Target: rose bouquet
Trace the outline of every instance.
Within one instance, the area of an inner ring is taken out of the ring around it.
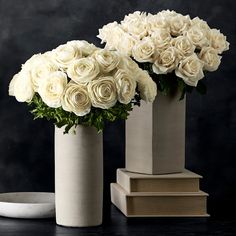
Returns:
[[[14,76],[9,85],[9,95],[14,96],[20,102],[26,102],[30,105],[33,115],[37,118],[45,118],[49,120],[53,120],[57,127],[65,126],[65,132],[68,132],[70,128],[79,124],[96,127],[99,132],[103,129],[105,120],[112,121],[119,119],[126,119],[129,113],[132,109],[133,105],[139,105],[141,99],[151,103],[156,95],[156,85],[145,71],[139,68],[137,64],[128,57],[117,52],[99,48],[85,41],[71,41],[59,46],[54,50],[32,56],[22,67],[21,71]]]
[[[183,98],[186,92],[191,92],[195,86],[199,93],[206,93],[206,88],[201,79],[204,77],[204,72],[217,70],[221,62],[221,54],[225,51],[229,49],[229,44],[226,40],[226,38],[218,29],[211,29],[205,21],[197,17],[191,19],[189,15],[183,15],[173,11],[165,10],[153,15],[148,13],[138,11],[128,15],[119,23],[115,22],[107,24],[100,29],[98,37],[106,44],[105,48],[116,50],[125,55],[129,56],[138,63],[140,67],[147,70],[151,76],[156,82],[159,90],[166,94],[170,93],[173,90],[180,89],[181,93],[181,98]]]

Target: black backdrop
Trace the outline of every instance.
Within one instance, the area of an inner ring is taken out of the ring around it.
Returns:
[[[236,5],[235,0],[201,0],[195,1],[173,0],[115,0],[42,0],[38,1],[26,0],[0,0],[0,192],[13,191],[54,191],[53,134],[53,125],[43,120],[33,121],[26,105],[16,102],[14,98],[8,97],[8,84],[11,78],[19,69],[21,64],[33,54],[50,50],[69,40],[78,39],[84,39],[99,45],[99,41],[96,37],[99,28],[106,23],[116,20],[121,20],[125,14],[138,10],[154,13],[164,9],[172,9],[184,14],[189,14],[193,17],[198,16],[208,21],[209,25],[220,29],[227,35],[231,50],[225,53],[220,69],[216,72],[208,74],[205,80],[208,87],[208,93],[205,97],[195,93],[187,97],[186,152],[186,167],[204,176],[201,186],[203,190],[209,193],[209,212],[213,215],[233,215],[235,211],[236,179],[236,82],[235,74],[236,70],[236,21],[235,17]],[[105,207],[109,207],[109,183],[115,180],[115,169],[124,166],[124,122],[119,122],[115,124],[108,124],[104,132],[105,198]]]

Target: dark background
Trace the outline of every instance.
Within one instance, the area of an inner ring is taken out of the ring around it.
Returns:
[[[54,191],[53,124],[43,120],[33,121],[32,116],[28,111],[26,104],[19,103],[13,98],[8,96],[8,85],[13,75],[19,71],[21,65],[33,54],[50,50],[61,44],[74,39],[85,39],[99,46],[100,42],[96,37],[99,28],[109,22],[123,19],[124,15],[135,10],[147,11],[153,13],[165,9],[172,9],[184,14],[188,14],[192,17],[198,16],[208,22],[211,27],[219,28],[227,36],[230,43],[230,51],[225,53],[219,70],[213,73],[209,73],[205,79],[208,89],[208,94],[204,96],[195,93],[187,97],[186,152],[186,167],[204,176],[201,185],[202,189],[210,194],[208,208],[209,213],[214,216],[230,216],[235,214],[236,178],[236,82],[235,74],[236,70],[236,2],[232,0],[201,0],[195,1],[173,0],[121,0],[42,0],[38,1],[26,0],[0,0],[0,192],[15,191]],[[109,208],[110,203],[109,196],[109,183],[115,181],[115,172],[118,167],[124,167],[124,122],[107,125],[104,134],[105,198],[105,208]]]

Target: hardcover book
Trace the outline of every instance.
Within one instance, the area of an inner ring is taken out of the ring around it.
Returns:
[[[185,169],[183,173],[169,174],[156,175],[142,174],[135,173],[126,171],[125,169],[117,169],[117,182],[125,191],[129,193],[134,192],[199,192],[199,180],[203,177],[190,171]]]
[[[147,193],[129,193],[124,190],[119,184],[113,183],[111,185],[111,200],[114,205],[119,208],[124,215],[128,217],[202,217],[209,216],[206,211],[206,203],[208,194],[202,191],[185,193],[172,192],[164,193],[159,192]]]

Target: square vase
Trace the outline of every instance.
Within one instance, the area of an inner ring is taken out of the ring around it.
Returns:
[[[140,107],[135,107],[126,122],[126,170],[128,171],[146,174],[163,174],[183,172],[185,167],[185,121],[186,99],[179,100],[181,94],[177,93],[172,95],[164,96],[159,92],[154,102],[152,103],[148,103],[142,102]]]

